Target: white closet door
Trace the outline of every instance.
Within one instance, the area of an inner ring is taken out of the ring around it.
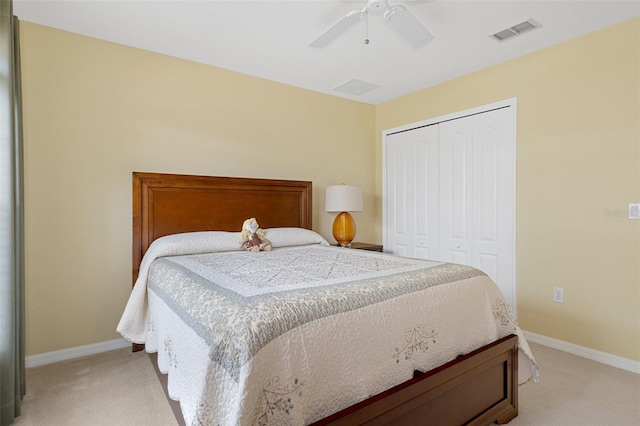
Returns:
[[[435,259],[438,254],[438,208],[437,204],[438,194],[438,133],[437,126],[429,126],[389,135],[386,139],[386,153],[385,170],[386,174],[385,217],[386,227],[385,250],[401,256],[428,259]]]
[[[515,307],[515,197],[515,147],[512,111],[506,108],[473,116],[473,219],[472,230],[473,258],[471,264],[485,272],[498,284],[510,306]]]
[[[473,215],[472,200],[473,125],[472,120],[468,117],[440,123],[439,127],[440,139],[440,168],[439,197],[436,201],[439,205],[439,251],[437,260],[469,265],[473,264],[472,247],[472,219]]]
[[[474,266],[487,274],[498,284],[510,306],[515,306],[514,247],[514,225],[515,147],[512,123],[512,112],[506,108],[440,123],[440,127],[439,248],[439,260]]]
[[[465,264],[481,269],[497,283],[515,315],[515,148],[515,102],[507,101],[419,123],[413,128],[404,128],[386,134],[384,151],[386,156],[383,168],[383,240],[386,251],[399,255]]]

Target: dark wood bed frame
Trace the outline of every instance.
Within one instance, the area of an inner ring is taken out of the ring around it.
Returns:
[[[183,175],[133,172],[133,283],[137,279],[140,262],[149,245],[156,239],[169,234],[209,230],[240,231],[243,221],[250,217],[256,217],[262,228],[281,227],[297,227],[312,229],[312,182],[301,181]],[[317,422],[313,425],[430,425],[482,425],[508,422],[518,414],[517,337],[512,335],[498,340],[426,373],[416,372],[413,379]],[[134,350],[142,350],[144,345],[134,345]],[[182,424],[181,413],[176,413],[177,420]],[[161,381],[167,379],[159,374]]]

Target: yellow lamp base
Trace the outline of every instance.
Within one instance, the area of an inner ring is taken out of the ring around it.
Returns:
[[[333,236],[338,243],[342,247],[350,247],[351,243],[355,237],[356,233],[356,224],[354,218],[347,212],[340,212],[336,217],[334,221],[332,230]]]

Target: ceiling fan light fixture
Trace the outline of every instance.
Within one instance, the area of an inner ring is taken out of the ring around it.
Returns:
[[[381,12],[387,10],[388,7],[387,0],[371,0],[367,1],[366,9],[372,12]]]
[[[361,9],[351,11],[344,16],[309,45],[311,47],[320,48],[324,48],[364,17],[368,16],[368,12],[372,12],[379,13],[383,11],[385,20],[402,36],[414,47],[419,47],[427,43],[433,39],[433,35],[425,28],[411,12],[401,5],[389,6],[387,0],[367,0],[366,5]],[[365,44],[368,44],[368,39],[365,39]]]

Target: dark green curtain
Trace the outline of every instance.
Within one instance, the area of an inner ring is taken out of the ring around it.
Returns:
[[[0,426],[10,425],[20,413],[21,400],[25,393],[24,311],[24,259],[23,192],[21,111],[20,64],[19,56],[18,19],[13,17],[12,0],[0,0]]]

